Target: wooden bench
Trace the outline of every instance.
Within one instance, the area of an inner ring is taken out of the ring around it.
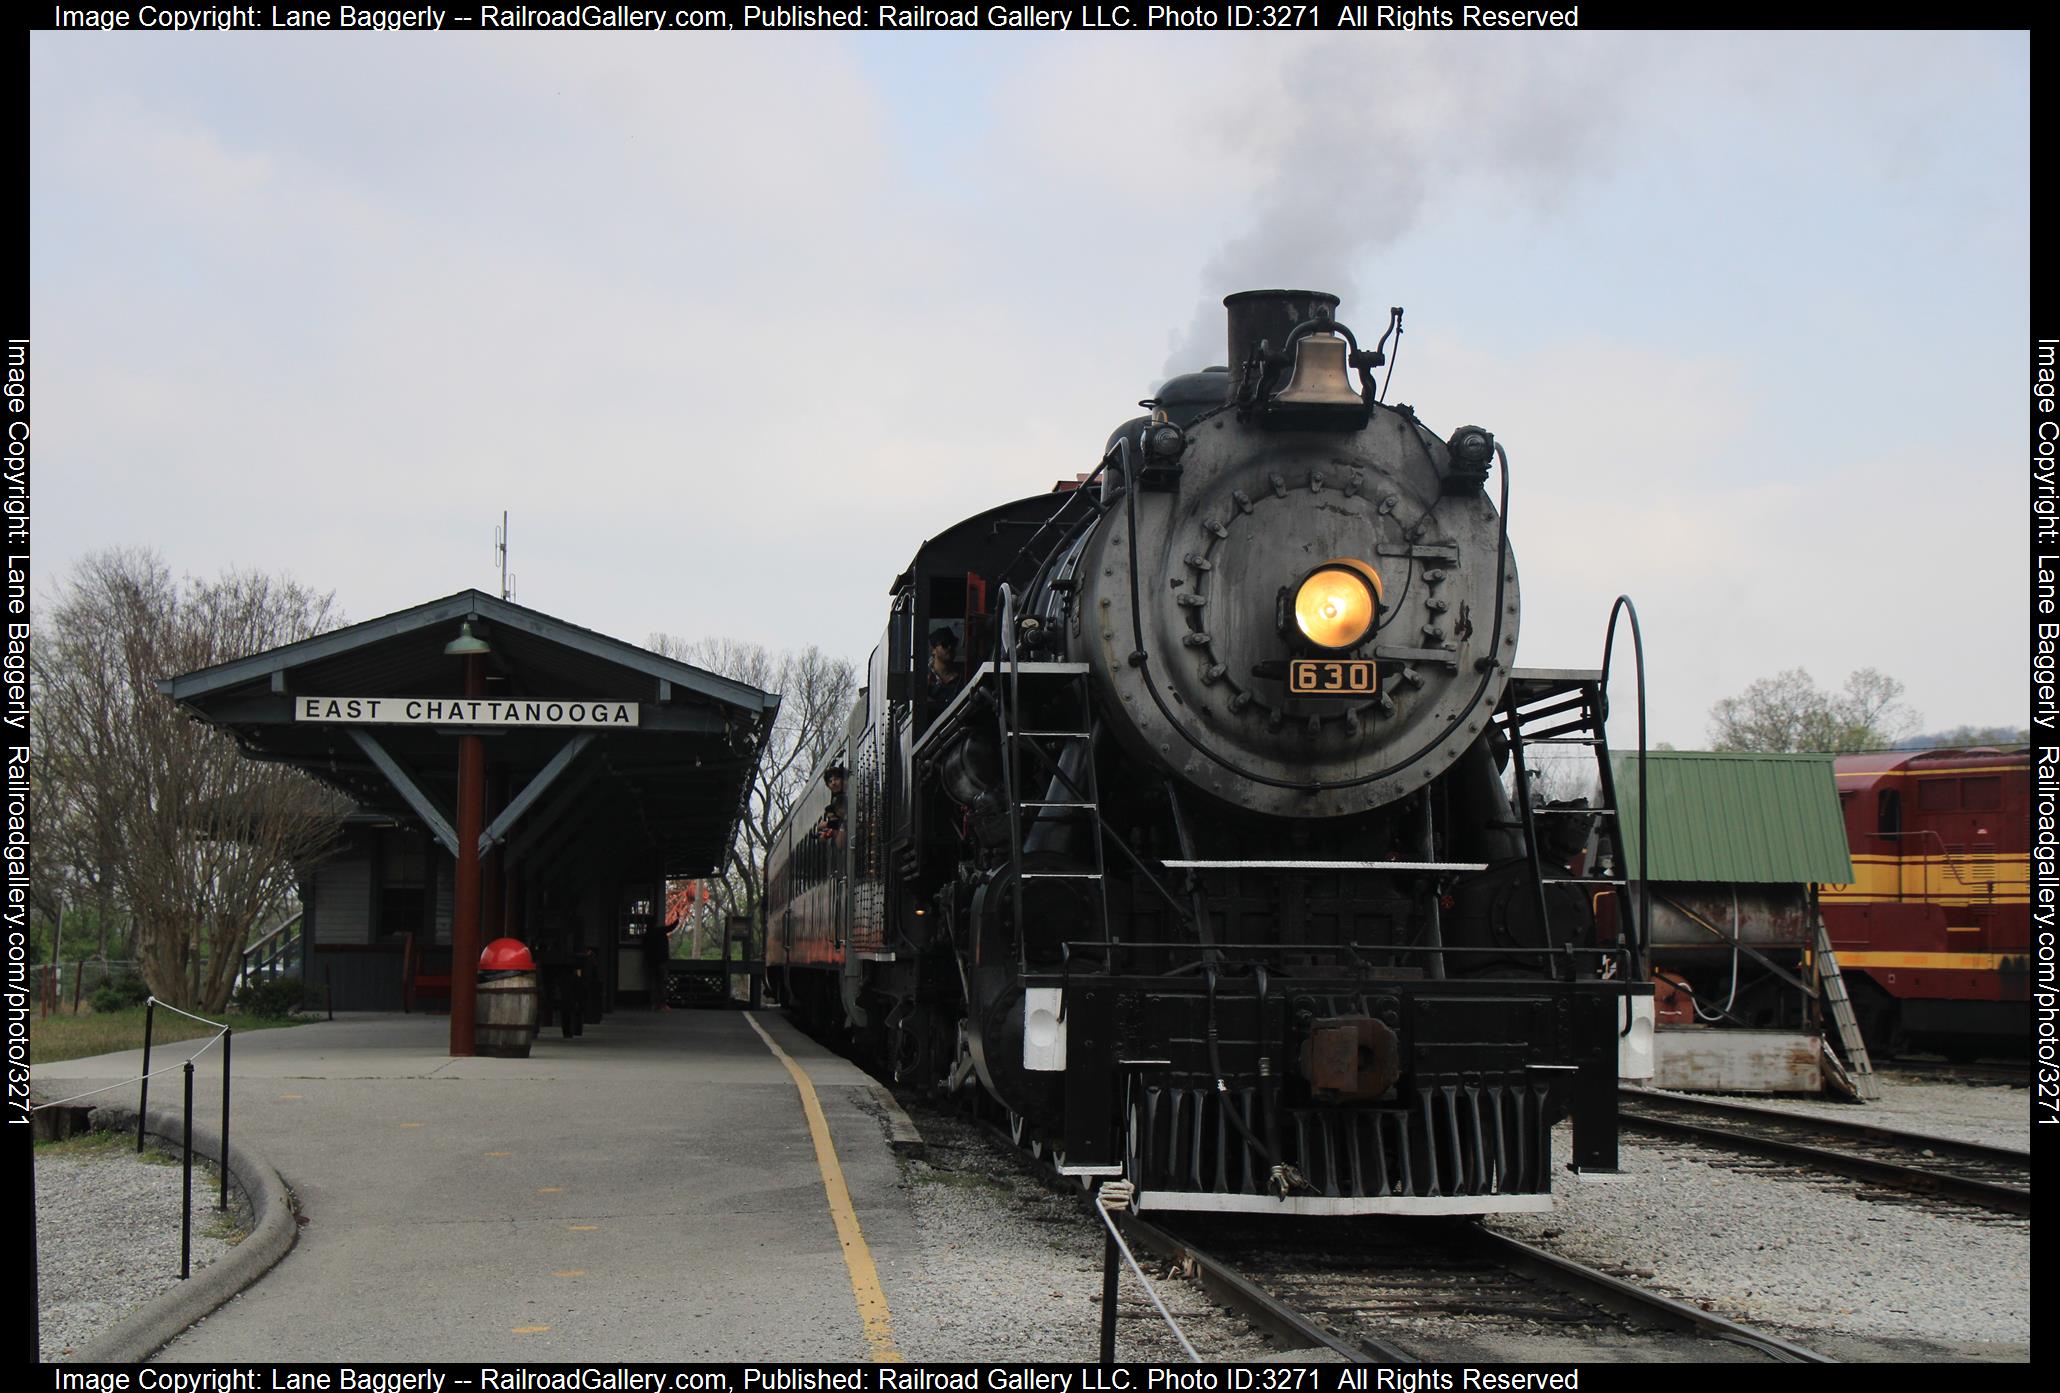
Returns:
[[[410,933],[403,936],[401,995],[404,1012],[412,1012],[417,996],[440,998],[447,1003],[450,999],[452,978],[448,950],[418,949],[414,935]]]

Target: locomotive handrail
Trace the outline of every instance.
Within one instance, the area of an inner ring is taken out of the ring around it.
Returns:
[[[1343,944],[1281,943],[1218,943],[1214,945],[1220,952],[1249,951],[1310,957],[1327,956],[1362,958],[1369,954],[1470,954],[1510,958],[1590,955],[1601,958],[1625,957],[1625,950],[1619,946],[1564,944],[1540,947],[1468,946],[1413,944],[1371,944],[1354,941]],[[1194,941],[1152,941],[1118,940],[1106,944],[1099,940],[1067,940],[1062,946],[1067,949],[1112,947],[1125,952],[1152,950],[1175,950],[1193,953],[1200,952]]]
[[[1164,859],[1159,862],[1168,869],[1292,869],[1315,870],[1382,870],[1483,872],[1490,868],[1490,863],[1328,860],[1210,860]]]
[[[1011,574],[1046,530],[1056,524],[1076,499],[1086,497],[1090,504],[1089,519],[1099,517],[1108,505],[1095,503],[1089,488],[1105,471],[1117,451],[1111,446],[1094,469],[1072,489],[1066,491],[1059,505],[1049,517],[1038,523],[1037,528],[1018,551],[997,574],[997,579],[1003,579]],[[1043,572],[1063,545],[1064,538],[1040,563],[1023,593],[1034,594]]]
[[[1988,852],[1980,852],[1971,847],[1963,847],[1957,859],[1938,831],[1933,828],[1918,828],[1900,832],[1871,834],[1883,839],[1896,840],[1911,837],[1928,838],[1939,846],[1938,854],[1957,883],[1969,889],[1983,885],[1993,894],[1996,879],[1970,880],[1963,874],[1961,862],[1970,862],[1978,855],[1988,855],[1992,860],[1999,855],[1999,848],[1991,842]],[[1929,871],[1928,865],[1925,869],[1924,896],[1930,898]],[[1898,866],[1897,899],[1903,898],[1901,872]]]
[[[1642,981],[1650,945],[1650,917],[1649,804],[1647,782],[1646,684],[1641,632],[1634,604],[1627,595],[1619,595],[1612,606],[1606,632],[1604,658],[1600,681],[1601,719],[1606,724],[1608,713],[1608,686],[1618,614],[1628,614],[1633,642],[1636,682],[1639,875],[1639,913],[1634,929],[1634,968],[1636,977]]]

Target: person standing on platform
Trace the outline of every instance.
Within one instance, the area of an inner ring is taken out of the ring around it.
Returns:
[[[669,935],[661,921],[647,929],[644,943],[647,987],[654,1011],[669,1011],[669,968],[670,952]]]

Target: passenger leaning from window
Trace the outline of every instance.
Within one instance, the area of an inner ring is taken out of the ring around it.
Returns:
[[[829,802],[818,823],[817,837],[841,844],[843,837],[847,772],[842,765],[832,765],[826,770],[825,779],[829,795]]]
[[[939,627],[930,634],[929,641],[931,658],[928,673],[928,686],[933,712],[950,700],[963,682],[963,675],[957,657],[958,637],[949,627]]]

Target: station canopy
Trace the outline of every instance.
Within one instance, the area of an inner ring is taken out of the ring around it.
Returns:
[[[683,878],[711,873],[722,863],[778,707],[778,697],[474,589],[218,666],[162,680],[158,690],[232,737],[251,758],[290,764],[344,793],[362,809],[422,823],[455,856],[458,734],[482,735],[494,791],[481,848],[501,846],[533,866],[585,875],[630,870]],[[445,650],[468,634],[485,645],[483,696],[466,697],[466,659]]]

